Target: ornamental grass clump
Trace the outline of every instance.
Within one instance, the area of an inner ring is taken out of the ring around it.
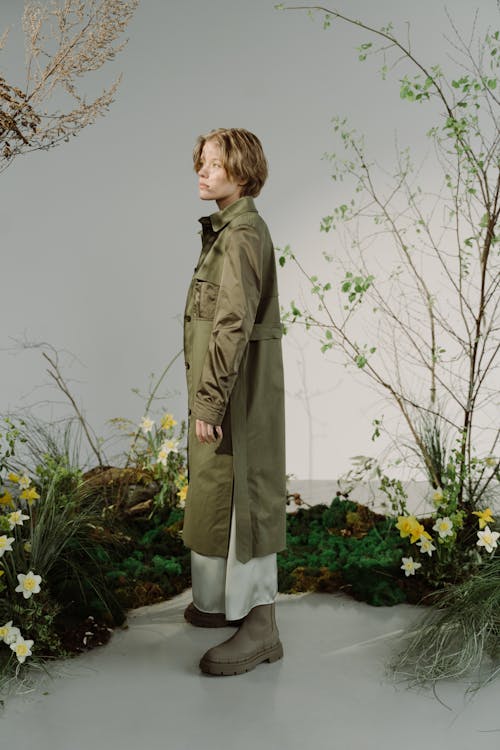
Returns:
[[[482,565],[476,573],[460,584],[447,586],[440,594],[438,606],[427,611],[417,628],[410,636],[404,647],[393,660],[392,668],[397,676],[421,684],[452,678],[472,678],[480,685],[492,680],[500,675],[500,556],[497,554]]]
[[[0,647],[0,684],[3,689],[14,675],[18,677],[21,668],[32,663],[40,666],[46,659],[70,655],[61,639],[61,619],[83,614],[98,608],[108,613],[111,622],[123,622],[124,612],[102,572],[98,554],[98,543],[91,532],[100,518],[99,508],[87,498],[80,469],[71,465],[68,453],[57,454],[56,428],[50,428],[52,439],[47,441],[52,453],[45,453],[44,464],[37,464],[34,471],[29,471],[29,456],[33,447],[26,435],[42,434],[40,425],[37,433],[28,429],[34,422],[21,420],[17,426],[9,419],[4,419],[5,428],[0,438],[0,637],[5,647]],[[66,431],[63,442],[69,437]]]

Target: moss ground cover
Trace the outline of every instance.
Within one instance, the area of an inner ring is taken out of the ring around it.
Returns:
[[[317,505],[307,509],[299,508],[296,514],[289,514],[287,525],[287,549],[278,555],[280,592],[289,593],[304,591],[343,591],[359,599],[376,606],[390,605],[421,598],[422,592],[418,583],[408,584],[400,567],[404,546],[391,518],[373,513],[369,508],[337,495],[330,505]]]

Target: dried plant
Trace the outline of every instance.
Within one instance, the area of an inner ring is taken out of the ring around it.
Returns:
[[[109,109],[121,79],[121,75],[97,97],[87,102],[85,96],[78,91],[77,82],[88,72],[98,70],[124,48],[127,40],[117,41],[125,30],[138,4],[138,0],[53,0],[49,3],[26,2],[22,20],[26,49],[26,81],[23,89],[10,83],[0,76],[0,171],[6,168],[18,154],[40,149],[47,149],[75,135],[86,126],[92,124]],[[7,36],[7,31],[0,38],[0,50],[4,47]],[[62,109],[59,105],[61,97],[70,101]]]

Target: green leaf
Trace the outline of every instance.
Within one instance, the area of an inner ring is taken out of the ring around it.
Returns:
[[[282,268],[284,266],[286,262],[286,258],[283,256],[282,255],[279,259],[279,264]]]

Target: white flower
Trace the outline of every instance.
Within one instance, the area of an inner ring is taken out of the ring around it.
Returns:
[[[477,532],[478,539],[477,546],[481,546],[485,547],[486,551],[490,553],[498,546],[497,541],[500,536],[500,532],[491,531],[488,525],[484,530]]]
[[[0,627],[0,637],[5,643],[9,645],[21,637],[21,633],[18,627],[12,626],[12,620]]]
[[[437,488],[433,494],[432,499],[435,505],[439,506],[439,505],[443,499],[444,496],[441,488]]]
[[[10,644],[10,648],[15,652],[19,662],[22,663],[25,661],[26,657],[32,655],[31,648],[34,642],[33,640],[26,640],[20,636],[15,642]]]
[[[438,532],[440,538],[442,539],[447,537],[453,535],[453,523],[449,517],[437,518],[435,523],[433,529]]]
[[[23,521],[29,519],[29,515],[22,514],[22,510],[12,511],[8,516],[8,519],[11,529],[13,529],[15,525],[23,525]]]
[[[19,584],[14,591],[23,593],[24,598],[29,598],[34,593],[38,593],[40,590],[40,582],[43,578],[41,576],[33,573],[33,571],[30,571],[26,574],[17,574]]]
[[[426,553],[430,556],[432,556],[432,552],[437,548],[432,544],[432,541],[423,535],[422,535],[417,542],[417,544],[420,548],[421,553]]]
[[[174,452],[178,452],[178,441],[176,440],[167,440],[162,444],[161,448],[167,451],[167,453]]]
[[[405,571],[406,576],[414,575],[416,570],[421,567],[421,564],[415,561],[414,561],[412,557],[403,557],[402,562],[401,569]]]
[[[158,463],[162,463],[165,467],[167,463],[168,453],[164,448],[161,448],[158,453],[157,458]]]
[[[160,447],[157,457],[158,462],[166,466],[167,460],[168,455],[172,452],[178,452],[178,440],[166,440]]]
[[[154,421],[146,417],[143,417],[140,426],[144,433],[150,433],[154,425]]]
[[[8,537],[4,534],[5,535],[0,535],[0,556],[1,558],[6,551],[12,551],[12,543],[16,539],[13,537]]]
[[[24,489],[26,489],[30,486],[31,482],[30,478],[25,474],[19,478],[18,482],[20,487]]]

